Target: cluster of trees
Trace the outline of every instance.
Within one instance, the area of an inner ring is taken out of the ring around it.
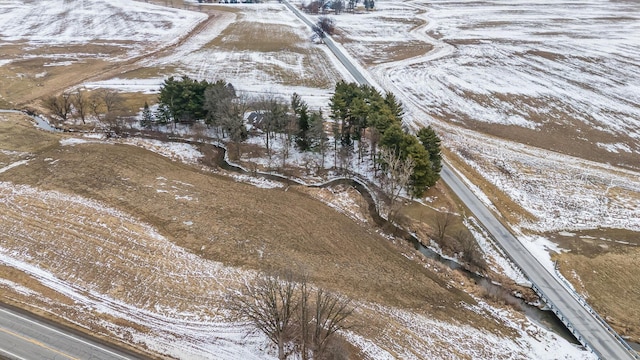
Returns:
[[[380,168],[389,176],[398,177],[392,170],[401,169],[405,172],[410,168],[410,173],[406,186],[411,195],[420,197],[428,187],[432,186],[437,182],[441,168],[440,140],[431,127],[421,128],[415,136],[402,127],[402,120],[403,112],[402,105],[391,92],[383,95],[371,86],[341,82],[336,85],[334,94],[330,100],[331,116],[333,120],[334,144],[337,153],[338,143],[349,153],[356,147],[359,161],[369,151],[375,169]],[[403,166],[390,167],[390,156],[395,157],[404,162]],[[378,147],[387,151],[387,156],[382,159],[378,157]]]
[[[329,144],[323,114],[319,111],[312,111],[296,93],[288,101],[270,94],[252,98],[237,93],[232,85],[223,81],[212,82],[194,80],[185,76],[179,79],[171,77],[164,82],[160,90],[158,110],[153,114],[145,105],[142,122],[144,126],[173,123],[193,124],[199,122],[215,129],[217,134],[236,143],[246,140],[248,136],[245,115],[250,112],[253,127],[262,131],[267,154],[271,159],[274,138],[278,137],[282,144],[280,154],[284,168],[292,146],[303,152],[312,151],[320,154],[322,159],[321,168],[325,168],[325,159]],[[431,127],[421,128],[415,136],[402,127],[403,106],[390,92],[383,95],[371,86],[340,82],[336,86],[330,102],[333,135],[334,167],[341,170],[348,170],[356,152],[360,163],[369,155],[372,169],[386,175],[387,183],[396,190],[403,187],[413,196],[421,196],[426,189],[437,182],[441,168],[440,141]],[[407,180],[393,172],[401,170],[409,173]],[[390,157],[394,157],[403,164],[392,162]],[[379,156],[381,150],[385,150],[384,157]]]
[[[212,126],[225,137],[229,137],[231,141],[237,142],[244,141],[248,136],[243,117],[250,107],[246,98],[238,95],[232,85],[221,80],[214,82],[209,82],[205,80],[199,81],[184,76],[179,79],[172,77],[166,79],[162,85],[158,100],[158,108],[153,114],[150,110],[148,104],[144,106],[141,123],[145,127],[150,127],[156,124],[163,125],[180,123],[190,125],[202,122],[208,126]]]
[[[337,331],[348,329],[347,319],[355,310],[348,299],[319,289],[314,290],[308,285],[306,275],[296,282],[291,272],[280,276],[271,276],[257,279],[247,284],[239,291],[231,295],[228,300],[230,307],[237,317],[247,321],[259,331],[266,335],[278,349],[278,358],[283,360],[294,354],[301,359],[338,359],[347,357],[336,336]]]
[[[334,20],[325,16],[321,16],[312,28],[312,29],[316,36],[322,39],[327,35],[332,35],[335,31],[335,24]]]
[[[344,11],[345,9],[349,12],[354,12],[356,7],[360,0],[331,0],[333,1],[325,0],[314,0],[309,3],[302,6],[305,11],[309,13],[317,14],[320,12],[325,12],[332,9],[335,13],[337,15]],[[363,4],[365,8],[365,10],[369,11],[373,9],[375,5],[374,0],[363,0]]]
[[[289,155],[290,147],[295,146],[302,151],[316,151],[321,153],[324,161],[327,139],[324,129],[324,119],[320,111],[312,111],[304,101],[295,92],[289,101],[271,94],[250,98],[243,94],[238,94],[232,84],[220,80],[215,82],[199,81],[184,76],[178,79],[171,77],[165,80],[161,87],[158,99],[158,109],[153,113],[145,103],[141,122],[144,127],[150,127],[156,124],[163,125],[179,123],[189,125],[203,123],[214,130],[217,135],[236,143],[246,140],[249,136],[245,115],[249,112],[253,113],[252,125],[263,132],[267,154],[271,159],[273,139],[279,135],[284,145],[282,157],[283,166]]]
[[[65,92],[56,96],[51,96],[45,99],[44,105],[51,113],[56,118],[62,122],[66,122],[70,120],[79,121],[84,125],[90,117],[102,122],[113,125],[127,114],[124,105],[124,99],[117,91],[108,89],[97,90],[90,92],[80,88],[72,92]]]

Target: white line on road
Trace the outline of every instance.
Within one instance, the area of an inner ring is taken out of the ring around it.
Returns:
[[[10,352],[6,350],[0,348],[0,353],[2,353],[6,354],[10,356],[14,359],[19,360],[30,360],[25,358],[24,358]]]
[[[34,321],[25,317],[6,310],[4,309],[0,309],[0,312],[7,314],[20,319],[23,321],[36,325],[76,341],[92,347],[122,359],[126,359],[128,360],[132,358],[123,356],[119,354],[109,350],[103,347],[93,344],[75,336],[65,333],[56,329]]]

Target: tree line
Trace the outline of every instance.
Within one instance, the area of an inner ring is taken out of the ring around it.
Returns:
[[[180,78],[169,77],[162,84],[158,98],[157,110],[152,112],[146,103],[143,111],[141,122],[144,127],[173,124],[203,124],[214,131],[216,135],[238,145],[247,139],[249,135],[247,121],[254,128],[261,132],[268,158],[273,157],[274,140],[280,141],[279,154],[284,168],[293,146],[302,152],[313,152],[319,154],[321,159],[320,169],[325,169],[327,153],[333,148],[333,168],[339,171],[352,171],[354,165],[365,165],[379,175],[390,187],[403,189],[413,196],[419,197],[438,180],[441,167],[440,140],[431,126],[422,128],[414,135],[403,127],[403,106],[389,91],[383,95],[371,86],[342,82],[337,83],[329,104],[331,121],[327,122],[321,110],[313,110],[295,92],[289,100],[270,94],[251,97],[236,91],[233,85],[221,80],[215,82],[199,81],[184,76]],[[404,182],[402,176],[391,173],[401,170],[408,174]]]
[[[93,118],[100,122],[113,126],[122,121],[124,117],[131,115],[125,108],[124,103],[124,99],[117,91],[109,89],[103,89],[90,92],[84,89],[79,88],[74,91],[65,92],[56,96],[50,96],[44,100],[44,107],[47,108],[56,119],[62,122],[71,121],[86,124],[89,118]]]
[[[421,128],[416,135],[411,134],[402,124],[404,114],[402,105],[391,92],[387,92],[384,96],[372,86],[341,82],[336,85],[334,94],[330,100],[331,116],[333,123],[334,147],[337,153],[338,143],[344,149],[356,152],[360,161],[367,152],[371,154],[374,169],[389,170],[389,156],[397,157],[401,161],[410,162],[411,171],[406,184],[407,190],[413,196],[419,197],[423,195],[424,191],[435,184],[439,178],[441,167],[440,140],[431,126]],[[386,158],[379,158],[379,147],[389,153]]]
[[[288,99],[269,94],[251,97],[236,91],[233,85],[222,80],[211,82],[184,77],[170,77],[163,82],[159,91],[157,108],[154,112],[146,102],[141,117],[141,125],[146,128],[162,125],[180,124],[205,126],[213,130],[216,135],[236,145],[236,157],[240,157],[240,143],[249,138],[248,127],[261,131],[268,158],[272,159],[274,141],[278,140],[281,166],[285,167],[293,146],[302,152],[316,153],[321,158],[316,168],[325,170],[328,152],[333,149],[333,168],[341,172],[353,170],[354,161],[359,167],[368,158],[368,165],[389,191],[399,196],[398,190],[403,189],[413,196],[419,197],[438,180],[441,167],[440,140],[431,127],[422,128],[414,135],[402,127],[403,107],[391,92],[382,94],[373,87],[343,82],[337,83],[330,101],[329,123],[320,110],[313,110],[295,93]],[[89,91],[79,89],[45,99],[44,104],[56,118],[64,122],[72,120],[85,124],[90,116],[105,125],[109,131],[118,133],[130,116],[119,93],[113,90]],[[402,177],[400,172],[409,173]]]

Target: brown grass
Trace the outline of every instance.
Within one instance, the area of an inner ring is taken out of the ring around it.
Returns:
[[[65,66],[57,66],[43,67],[52,59],[44,58],[34,58],[36,59],[22,60],[0,67],[0,95],[13,106],[17,107],[39,98],[48,96],[56,92],[64,90],[71,86],[75,85],[79,80],[78,79],[86,78],[104,69],[109,65],[101,60],[86,60]]]
[[[124,72],[117,77],[124,79],[143,79],[156,78],[160,77],[163,78],[168,77],[176,73],[177,71],[176,67],[172,66],[164,66],[160,67],[145,67],[139,68]]]
[[[433,45],[420,41],[408,41],[402,44],[394,43],[376,43],[368,45],[371,51],[360,58],[368,65],[374,65],[382,63],[399,61],[424,55],[433,49]]]
[[[640,261],[640,248],[609,246],[607,252],[597,244],[589,244],[583,241],[583,245],[575,245],[574,250],[570,252],[557,255],[560,270],[565,277],[570,280],[578,291],[588,296],[587,300],[590,304],[620,335],[630,337],[631,341],[640,342],[640,287],[637,279],[640,279],[640,269],[637,265]]]
[[[448,292],[439,286],[437,279],[417,265],[408,262],[385,240],[370,233],[342,215],[295,191],[263,190],[216,176],[202,174],[144,150],[120,145],[80,145],[72,147],[63,147],[44,153],[25,167],[18,167],[4,174],[15,182],[73,193],[103,201],[133,214],[157,227],[173,241],[199,255],[231,265],[263,270],[289,268],[304,268],[313,274],[316,282],[342,291],[351,292],[353,296],[400,306],[419,307],[426,298],[436,302]],[[176,201],[175,196],[183,193],[159,193],[155,190],[162,187],[161,183],[175,184],[178,180],[195,186],[188,194],[198,202]],[[421,278],[418,284],[403,284],[396,281],[407,273],[412,273]],[[43,158],[60,158],[53,170]],[[161,175],[168,180],[162,182],[155,179]],[[368,264],[385,264],[372,269]],[[196,225],[186,226],[184,221],[191,221]],[[464,300],[463,294],[455,294]]]
[[[636,232],[617,229],[602,229],[574,231],[572,236],[563,236],[556,234],[544,234],[569,252],[554,255],[554,259],[558,260],[560,271],[574,286],[580,293],[587,296],[587,300],[598,313],[609,322],[612,327],[623,336],[629,336],[632,341],[640,342],[640,286],[638,282],[640,278],[640,270],[637,265],[640,260],[640,240]],[[630,246],[624,243],[636,244]]]
[[[59,137],[53,134],[42,131],[37,129],[30,119],[23,115],[19,114],[0,113],[0,150],[5,150],[23,152],[39,152],[58,144]]]
[[[290,28],[282,25],[263,23],[256,23],[248,21],[236,21],[228,26],[218,37],[206,45],[205,48],[213,48],[231,51],[243,50],[250,51],[269,52],[292,51],[303,51],[298,45],[304,41],[299,35]]]
[[[455,154],[443,148],[443,154],[452,167],[459,171],[468,179],[482,190],[492,202],[500,212],[505,221],[510,224],[518,224],[525,220],[535,220],[532,214],[527,211],[494,185],[485,179],[473,169],[468,166],[466,162]],[[473,154],[468,155],[473,156]]]
[[[305,270],[311,274],[313,282],[325,288],[346,293],[355,298],[398,307],[422,309],[437,318],[475,319],[474,323],[494,329],[495,323],[459,308],[459,302],[474,302],[465,293],[449,286],[441,276],[426,270],[420,262],[408,261],[400,252],[411,251],[404,242],[395,245],[359,224],[294,188],[263,190],[216,175],[206,173],[135,147],[120,145],[86,144],[73,146],[49,146],[38,153],[28,166],[20,166],[0,174],[0,180],[71,193],[98,200],[153,225],[171,241],[197,255],[233,266],[264,271],[284,269]],[[183,200],[188,195],[193,201]]]
[[[259,23],[255,23],[248,21],[236,21],[228,26],[218,37],[205,46],[206,48],[235,53],[242,52],[259,52],[268,53],[276,59],[290,66],[281,66],[276,63],[253,63],[249,57],[240,57],[237,62],[233,65],[234,69],[244,67],[246,71],[256,70],[264,72],[275,83],[290,86],[305,86],[319,88],[331,88],[334,84],[336,79],[340,79],[340,74],[330,64],[323,50],[305,45],[309,40],[300,36],[294,29],[282,25]],[[297,72],[299,58],[302,58],[302,70]]]

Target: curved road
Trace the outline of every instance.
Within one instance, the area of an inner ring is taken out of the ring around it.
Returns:
[[[520,242],[473,193],[455,173],[449,165],[444,162],[441,174],[442,179],[470,210],[479,221],[521,269],[545,299],[546,304],[551,308],[576,336],[580,342],[590,347],[601,359],[622,360],[633,360],[638,358],[616,339],[616,334],[611,331],[574,297],[570,290],[566,289]],[[327,37],[325,43],[340,61],[360,84],[372,85],[351,61],[335,44],[331,38]],[[283,0],[284,4],[298,17],[306,24],[313,27],[313,23],[295,7]]]
[[[70,360],[79,359],[86,360],[125,360],[139,358],[75,334],[14,310],[0,306],[0,358],[23,360],[61,359]]]

